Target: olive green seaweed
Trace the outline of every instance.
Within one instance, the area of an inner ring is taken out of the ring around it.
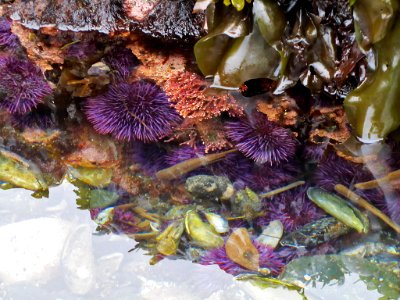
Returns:
[[[385,138],[388,134],[396,129],[400,126],[400,38],[400,19],[398,19],[391,32],[387,33],[384,39],[374,45],[377,58],[377,67],[374,73],[367,78],[362,84],[346,96],[344,104],[347,116],[357,136],[364,142],[376,142]]]

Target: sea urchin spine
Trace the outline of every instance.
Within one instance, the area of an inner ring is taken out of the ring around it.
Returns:
[[[104,94],[94,97],[88,99],[85,110],[88,119],[93,125],[96,131],[102,134],[110,134],[117,139],[122,140],[139,140],[145,142],[154,142],[171,133],[174,126],[179,123],[180,118],[176,111],[170,106],[167,96],[157,85],[144,81],[139,81],[131,84],[125,83],[121,83],[110,87],[108,91]]]

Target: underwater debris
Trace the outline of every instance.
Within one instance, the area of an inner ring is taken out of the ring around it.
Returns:
[[[252,243],[250,236],[246,228],[236,228],[231,234],[227,240],[225,244],[225,250],[229,259],[243,267],[249,270],[258,272],[260,265],[259,263],[260,255],[258,251]]]
[[[360,182],[355,184],[354,187],[358,189],[370,189],[379,188],[381,184],[382,185],[390,184],[392,180],[393,181],[400,179],[400,170],[395,170],[397,171],[390,172],[386,175],[380,178],[364,182]]]
[[[222,233],[227,233],[229,230],[229,225],[227,220],[221,216],[215,213],[209,212],[203,212],[203,213],[207,220],[217,233],[224,234]]]
[[[257,217],[266,213],[262,211],[262,202],[259,196],[253,191],[247,187],[245,189],[237,191],[235,195],[230,200],[232,213],[236,216],[244,217],[244,219],[250,222]]]
[[[157,243],[156,247],[159,253],[167,256],[176,254],[179,244],[182,235],[184,231],[184,224],[183,220],[179,220],[181,221],[176,221],[172,223],[162,232],[158,235],[156,239]]]
[[[30,190],[35,191],[46,191],[48,188],[47,184],[44,179],[42,174],[36,165],[26,160],[20,156],[16,154],[0,148],[0,181],[7,182],[13,186],[20,187]]]
[[[393,222],[390,218],[373,206],[367,201],[341,184],[339,184],[335,186],[335,190],[342,194],[344,196],[349,199],[354,203],[368,210],[368,211],[376,216],[388,225],[398,233],[400,233],[400,226]]]
[[[232,260],[227,254],[226,245],[215,249],[210,250],[201,256],[199,263],[205,265],[211,265],[216,264],[223,270],[230,274],[236,275],[250,272],[244,267],[247,266],[253,269],[257,266],[254,262],[258,255],[258,269],[254,272],[259,272],[265,276],[269,274],[275,276],[281,272],[285,264],[285,257],[284,253],[278,252],[275,251],[271,248],[250,240],[246,242],[252,244],[248,248],[247,243],[245,248],[241,250],[237,245],[244,245],[242,241],[238,244],[232,243],[232,245],[227,247],[230,249],[232,247],[233,252],[231,253],[232,257],[245,265],[243,266]],[[253,255],[246,259],[246,255],[244,250],[248,250],[251,247]],[[239,233],[245,228],[240,228]],[[232,239],[233,242],[237,240]]]
[[[259,195],[262,198],[269,198],[274,196],[280,193],[284,192],[288,190],[299,186],[305,184],[305,181],[297,181],[277,189],[275,189],[269,192],[263,193]]]
[[[209,154],[199,157],[186,160],[179,163],[168,168],[161,170],[156,173],[156,177],[160,180],[169,180],[178,179],[182,176],[202,166],[206,166],[224,158],[227,155],[237,151],[234,149],[221,152],[217,153]]]

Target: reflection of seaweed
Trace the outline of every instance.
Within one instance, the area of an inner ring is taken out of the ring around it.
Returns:
[[[103,208],[111,205],[115,203],[119,198],[118,194],[112,191],[91,187],[83,183],[78,181],[74,181],[73,183],[75,186],[74,192],[77,196],[76,200],[76,204],[79,209],[84,209]]]
[[[366,259],[355,257],[336,255],[326,255],[322,256],[302,257],[293,261],[287,265],[284,273],[280,278],[289,282],[301,282],[307,285],[312,284],[313,287],[316,287],[317,283],[323,283],[323,286],[328,285],[343,285],[345,282],[345,275],[358,274],[359,278],[364,282],[369,290],[376,290],[383,295],[380,299],[398,299],[400,296],[400,278],[393,272],[388,269],[384,265],[370,261]]]
[[[246,274],[242,275],[236,276],[236,279],[239,280],[247,281],[254,285],[255,286],[262,288],[260,289],[277,288],[284,288],[293,291],[297,291],[299,295],[304,299],[302,300],[307,300],[307,298],[304,293],[304,288],[301,287],[295,284],[287,282],[274,278],[261,277],[257,275],[249,274]]]

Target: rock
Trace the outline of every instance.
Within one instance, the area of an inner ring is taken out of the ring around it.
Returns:
[[[143,21],[139,21],[135,19],[131,19],[131,28],[135,31],[141,32],[148,36],[155,38],[162,39],[163,42],[193,42],[201,37],[205,32],[203,28],[204,20],[204,14],[193,14],[192,11],[196,0],[170,0],[168,1],[160,1]]]
[[[250,189],[251,188],[246,187],[246,188],[237,192],[235,196],[231,200],[231,208],[233,213],[237,216],[244,216],[246,220],[250,221],[251,220],[259,216],[262,211],[262,201],[255,192]]]
[[[44,27],[53,26],[61,30],[84,31],[96,31],[108,33],[120,30],[126,30],[127,27],[124,21],[122,5],[122,0],[99,0],[83,1],[79,0],[63,1],[41,0],[16,0],[10,7],[10,11],[6,11],[13,19],[19,21],[25,26],[30,28],[37,29]]]
[[[231,182],[226,177],[218,176],[200,175],[190,177],[186,180],[185,187],[188,192],[192,195],[194,199],[199,200],[213,200],[217,201],[219,200],[223,201],[228,200],[233,196],[234,192],[234,188]]]

